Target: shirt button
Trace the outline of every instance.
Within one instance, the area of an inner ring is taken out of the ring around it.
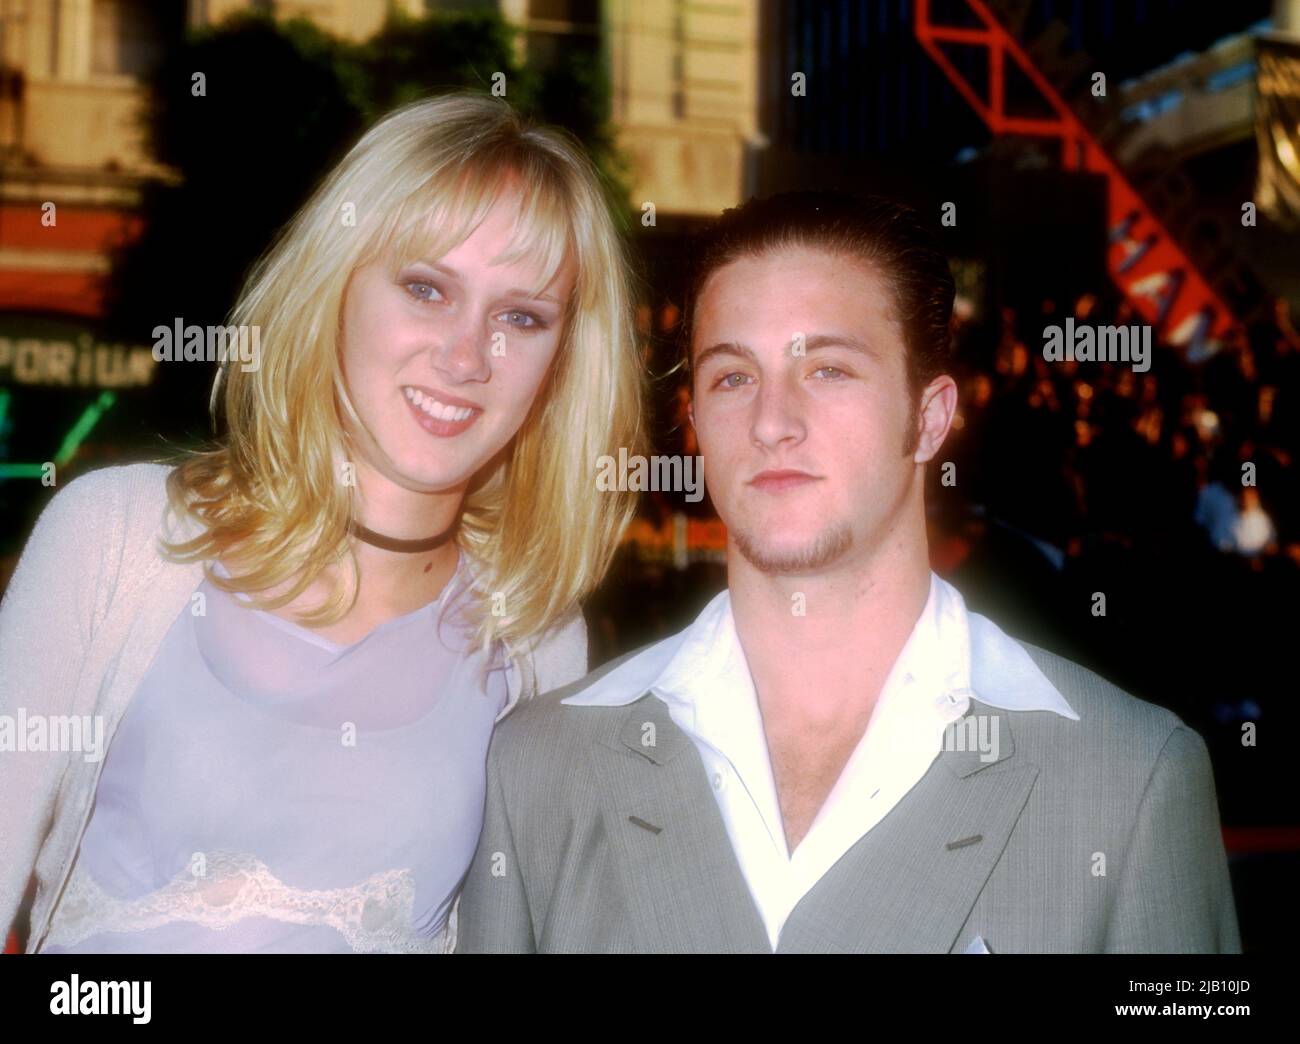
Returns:
[[[722,772],[715,772],[712,777],[712,784],[715,790],[721,790],[724,782]]]

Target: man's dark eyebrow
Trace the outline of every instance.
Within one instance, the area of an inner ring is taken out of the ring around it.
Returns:
[[[698,370],[708,359],[722,355],[736,355],[741,356],[752,362],[757,363],[757,358],[754,352],[746,346],[733,342],[720,342],[701,350],[696,356],[694,365]]]
[[[880,354],[875,347],[847,334],[817,334],[806,338],[804,345],[805,351],[809,352],[818,349],[830,347],[841,347],[868,356],[877,362],[881,361]]]
[[[881,362],[879,352],[873,347],[848,334],[816,334],[806,338],[804,342],[804,352],[833,347],[842,347],[867,356],[877,362]],[[747,346],[734,342],[720,342],[700,351],[697,355],[694,364],[696,368],[701,368],[708,359],[718,355],[734,355],[741,356],[752,362],[758,362],[755,353]]]
[[[508,295],[513,295],[551,302],[557,304],[561,303],[551,294],[533,294],[526,290],[518,288],[512,288],[504,292]],[[430,267],[458,281],[463,279],[462,275],[455,269],[439,262],[424,261]]]

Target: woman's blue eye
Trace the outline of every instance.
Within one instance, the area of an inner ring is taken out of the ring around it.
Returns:
[[[417,291],[421,289],[435,293],[440,297],[442,296],[432,284],[417,281],[413,281],[406,284],[407,291],[418,300],[427,301],[433,298]]]
[[[520,309],[513,309],[501,314],[508,317],[508,324],[520,330],[542,330],[548,328],[548,324],[535,314]],[[431,303],[443,300],[443,295],[433,284],[418,280],[412,280],[403,284],[409,294],[418,301]],[[515,317],[519,317],[524,321],[516,321]]]
[[[530,321],[525,324],[518,324],[511,322],[511,325],[515,325],[522,329],[544,329],[546,325],[539,317],[531,313],[519,310],[512,310],[504,314],[512,317],[519,316]]]

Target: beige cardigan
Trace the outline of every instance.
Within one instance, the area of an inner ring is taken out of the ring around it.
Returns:
[[[163,530],[168,466],[147,463],[106,468],[77,477],[52,498],[37,522],[0,605],[0,717],[81,715],[102,715],[104,750],[166,633],[203,579],[202,564],[179,565],[162,558],[155,539]],[[27,950],[38,950],[71,870],[92,808],[103,757],[90,762],[79,752],[0,751],[0,942],[11,926],[33,870],[38,880]],[[586,674],[586,629],[581,613],[576,610],[546,633],[527,656],[536,680],[527,695],[561,686]],[[526,675],[514,661],[508,673],[508,713],[524,694]],[[165,533],[170,538],[192,535],[191,523],[181,522]]]

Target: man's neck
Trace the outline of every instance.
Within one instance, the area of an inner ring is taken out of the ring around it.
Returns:
[[[861,564],[846,562],[840,570],[802,577],[775,577],[759,573],[747,564],[729,575],[733,616],[755,687],[788,850],[793,853],[812,826],[871,721],[881,692],[927,601],[930,579],[924,526],[913,527],[912,540],[899,539]]]
[[[899,540],[863,560],[851,560],[818,575],[774,576],[759,572],[733,552],[729,553],[729,588],[735,626],[765,713],[779,712],[786,703],[798,702],[790,710],[813,721],[828,721],[867,714],[920,616],[930,593],[930,569],[924,528],[908,539]]]

